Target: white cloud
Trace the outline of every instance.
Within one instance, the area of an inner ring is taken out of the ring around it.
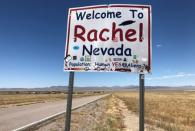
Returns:
[[[162,46],[162,44],[157,44],[156,46],[157,48],[161,48]]]
[[[156,77],[145,78],[148,80],[160,80],[169,79],[178,78],[191,77],[195,77],[195,74],[187,73],[179,72],[179,73],[172,75],[167,75]]]

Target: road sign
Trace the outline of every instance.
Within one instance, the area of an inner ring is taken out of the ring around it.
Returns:
[[[151,73],[151,7],[147,5],[130,5],[112,4],[110,5],[103,5],[74,8],[69,9],[67,29],[67,36],[65,52],[64,65],[64,71],[100,71],[104,72],[117,71],[127,72],[146,73]]]

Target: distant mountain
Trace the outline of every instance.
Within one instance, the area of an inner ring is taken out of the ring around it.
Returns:
[[[48,87],[36,88],[0,88],[0,91],[58,91],[67,90],[67,87],[65,86],[50,86],[52,87]]]
[[[95,90],[100,91],[109,91],[126,90],[136,90],[140,88],[137,86],[131,85],[129,86],[120,86],[104,87],[105,86],[99,87],[92,86],[86,87],[74,87],[74,91],[97,91]],[[68,87],[66,86],[49,86],[51,87],[35,88],[0,88],[0,91],[67,91]],[[177,87],[161,86],[145,86],[145,89],[148,90],[195,90],[195,86],[181,86]]]

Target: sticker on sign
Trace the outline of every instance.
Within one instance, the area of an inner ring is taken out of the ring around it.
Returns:
[[[147,5],[130,5],[112,4],[110,5],[103,5],[91,6],[75,8],[70,8],[68,13],[67,34],[64,63],[64,71],[97,71],[106,72],[115,71],[126,72],[147,73],[151,73],[151,6]]]

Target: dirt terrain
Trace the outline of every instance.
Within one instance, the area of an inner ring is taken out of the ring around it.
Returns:
[[[111,95],[96,101],[90,103],[77,109],[72,112],[71,131],[138,131],[139,124],[139,120],[138,116],[139,112],[139,95],[138,91],[130,91],[128,92],[115,92]],[[195,131],[195,96],[195,92],[177,91],[146,91],[145,96],[145,131]],[[52,120],[45,122],[38,126],[32,128],[32,130],[43,131],[47,130],[50,131],[64,131],[65,115],[63,114]],[[13,113],[18,114],[17,111],[9,110],[12,108],[1,108],[0,113],[2,121],[0,121],[0,125],[5,125],[7,119],[8,124],[13,118],[5,119],[5,114],[10,115]],[[27,105],[15,106],[20,112],[25,113],[25,109],[24,111],[23,108],[28,107],[35,107],[30,111],[34,111],[42,109],[44,103],[38,103]],[[44,112],[50,110],[46,105],[42,111]],[[81,99],[77,101],[77,104],[83,103]],[[31,115],[25,119],[26,120],[31,119]],[[54,107],[55,109],[66,108],[60,106],[60,108]],[[61,101],[56,101],[52,104],[56,104]],[[22,123],[18,121],[23,120],[24,119],[17,119],[17,122]],[[90,101],[87,97],[84,101]],[[62,103],[66,103],[64,100]],[[94,96],[96,100],[97,97]],[[37,115],[33,115],[33,117]],[[14,124],[10,125],[13,126]]]
[[[151,125],[152,127],[155,126],[159,128],[163,129],[167,131],[195,131],[195,92],[191,91],[178,91],[172,90],[174,91],[146,91],[145,94],[145,123]],[[115,96],[120,99],[124,101],[124,102],[127,106],[128,110],[133,112],[134,114],[138,115],[139,111],[138,106],[139,108],[139,93],[136,91],[130,91],[132,92],[127,92],[115,93]]]
[[[124,102],[120,99],[113,95],[108,98],[105,98],[89,104],[72,112],[71,130],[74,131],[138,131],[139,129],[139,120],[137,115],[128,110],[128,109]],[[64,118],[64,114],[57,119],[47,124],[43,125],[36,130],[38,131],[42,131],[46,130],[55,131],[63,131],[64,129],[64,122],[65,124]],[[151,126],[146,124],[145,126],[145,130],[148,131],[165,131],[162,129],[158,128],[154,126]]]
[[[18,91],[16,92],[12,91],[4,92],[0,91],[0,109],[2,108],[6,108],[16,106],[20,106],[33,104],[42,103],[50,102],[62,100],[65,100],[67,96],[66,92],[37,92],[39,91],[33,92],[34,91],[28,92],[22,92]],[[73,92],[73,98],[76,98],[88,96],[100,95],[104,93],[99,91],[94,92],[92,91],[90,92]]]

